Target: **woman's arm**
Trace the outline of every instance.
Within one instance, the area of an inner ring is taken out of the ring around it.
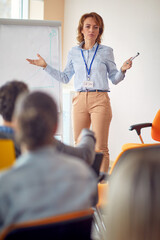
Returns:
[[[125,61],[119,71],[117,69],[116,64],[114,58],[113,49],[111,48],[109,48],[107,52],[107,61],[106,63],[108,71],[108,76],[110,80],[111,80],[113,84],[117,84],[124,79],[126,71],[132,67],[132,61],[130,60],[131,58]]]
[[[74,69],[73,66],[70,52],[69,52],[66,66],[63,72],[56,69],[47,64],[45,60],[39,55],[41,54],[37,54],[38,59],[26,59],[30,64],[35,65],[41,67],[43,67],[46,72],[58,81],[67,84],[69,82],[72,77],[74,73]]]

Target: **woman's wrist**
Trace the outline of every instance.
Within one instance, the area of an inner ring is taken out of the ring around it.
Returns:
[[[43,68],[46,68],[47,67],[47,63],[46,62],[43,64]]]
[[[120,69],[123,74],[127,73],[125,72],[127,71],[123,69],[123,67],[120,68]]]
[[[47,62],[43,67],[44,70],[47,66]]]

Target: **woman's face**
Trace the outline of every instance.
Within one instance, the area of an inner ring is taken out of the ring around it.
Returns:
[[[94,18],[90,17],[89,17],[87,18],[86,18],[84,22],[82,31],[81,31],[84,36],[84,40],[87,41],[89,40],[93,42],[96,42],[96,40],[99,34],[99,27],[95,21]]]

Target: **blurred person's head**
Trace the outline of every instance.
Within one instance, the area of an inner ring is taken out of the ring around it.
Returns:
[[[107,233],[106,239],[109,240],[160,240],[160,157],[140,155],[139,158],[132,156],[125,161],[121,163],[119,167],[115,171],[110,180],[109,186],[108,201],[108,205],[106,215],[106,221]]]
[[[57,129],[58,121],[58,117],[57,106],[55,102],[52,97],[47,94],[43,92],[37,92],[33,92],[29,94],[25,94],[18,99],[16,106],[14,115],[14,119],[16,124],[16,137],[18,142],[22,145],[29,150],[34,150],[42,146],[48,145],[53,142],[53,136]]]
[[[12,120],[12,116],[14,111],[15,105],[16,100],[19,95],[25,92],[28,92],[29,90],[27,84],[21,81],[14,80],[6,83],[0,87],[0,113],[4,121],[9,122],[13,121]]]

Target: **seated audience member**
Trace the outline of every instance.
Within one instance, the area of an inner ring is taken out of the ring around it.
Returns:
[[[27,86],[24,82],[15,80],[8,82],[2,86],[0,88],[0,113],[2,117],[3,121],[3,125],[1,126],[0,127],[0,139],[12,139],[14,143],[16,152],[16,156],[17,158],[20,154],[20,150],[15,140],[14,129],[12,118],[13,113],[15,105],[15,102],[18,96],[26,91],[28,91],[28,87]]]
[[[12,168],[7,171],[3,171],[0,175],[0,231],[9,225],[14,223],[43,218],[63,213],[85,209],[93,206],[93,204],[97,194],[97,183],[95,175],[85,162],[78,158],[59,152],[53,145],[53,136],[56,132],[58,115],[56,105],[52,97],[42,92],[35,92],[25,95],[19,99],[16,105],[14,116],[16,137],[21,146],[22,153]]]
[[[16,141],[15,140],[14,128],[14,124],[12,120],[12,117],[15,105],[15,102],[18,96],[22,93],[26,91],[28,92],[29,91],[28,87],[24,82],[20,81],[13,80],[8,82],[2,86],[0,88],[0,114],[2,115],[3,121],[3,126],[0,126],[0,139],[5,139],[3,138],[12,139],[14,142],[16,153],[16,157],[18,157],[21,153],[20,148]],[[76,147],[76,148],[65,144],[55,139],[55,145],[58,150],[65,153],[81,158],[90,165],[92,164],[94,159],[95,153],[95,140],[94,133],[88,129],[84,129],[81,133],[81,138],[79,143]]]
[[[111,177],[109,183],[108,203],[106,211],[106,226],[107,230],[106,235],[104,239],[109,240],[160,240],[160,192],[159,188],[160,178],[160,161],[159,157],[155,157],[154,155],[150,157],[145,154],[145,156],[139,156],[139,158],[132,157],[123,162],[115,171]]]

